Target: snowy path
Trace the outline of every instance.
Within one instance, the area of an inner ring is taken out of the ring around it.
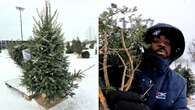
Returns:
[[[61,103],[50,109],[48,110],[97,110],[98,108],[98,100],[97,96],[98,92],[98,79],[97,56],[92,56],[92,58],[88,59],[84,59],[78,58],[77,59],[75,55],[68,55],[69,57],[70,66],[69,70],[72,71],[75,69],[77,70],[80,69],[84,70],[85,69],[92,65],[96,65],[90,69],[85,72],[84,71],[85,77],[80,81],[79,82],[79,88],[75,90],[76,95],[71,98],[69,98]],[[20,77],[22,73],[20,69],[13,61],[9,56],[7,52],[7,50],[3,50],[0,54],[0,100],[1,110],[39,110],[43,109],[33,100],[32,101],[28,101],[18,93],[15,91],[7,87],[4,83],[5,81],[16,78]]]

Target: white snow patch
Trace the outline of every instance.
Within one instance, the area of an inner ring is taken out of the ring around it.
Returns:
[[[97,110],[98,108],[98,59],[97,55],[91,54],[91,56],[89,59],[85,59],[79,58],[75,55],[71,54],[68,55],[69,64],[70,63],[69,67],[69,71],[73,72],[74,70],[78,71],[80,69],[82,71],[88,68],[93,65],[93,67],[88,70],[84,72],[85,77],[80,81],[79,82],[79,88],[75,90],[76,95],[65,100],[61,103],[57,105],[50,109],[48,110]],[[0,65],[1,69],[0,70],[0,100],[1,110],[40,110],[44,109],[33,100],[31,101],[26,100],[22,95],[15,91],[9,88],[5,85],[5,81],[16,78],[21,77],[22,73],[22,71],[14,62],[10,57],[7,51],[8,50],[3,50],[0,54]]]

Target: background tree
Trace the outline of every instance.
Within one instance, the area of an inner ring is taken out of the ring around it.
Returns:
[[[73,53],[73,49],[71,45],[70,46],[70,42],[67,42],[66,45],[66,53]]]
[[[91,49],[93,49],[96,43],[97,43],[96,40],[93,40],[88,43],[90,44],[89,47]]]
[[[68,66],[67,57],[64,57],[64,48],[65,50],[63,35],[62,31],[61,24],[57,23],[57,10],[52,14],[50,3],[46,1],[44,9],[40,12],[37,11],[38,15],[38,20],[34,19],[35,23],[33,29],[33,34],[34,38],[32,41],[34,45],[29,48],[31,52],[31,58],[26,64],[24,68],[22,82],[27,88],[28,90],[37,95],[41,96],[46,100],[45,104],[49,104],[57,100],[62,98],[66,98],[69,96],[73,96],[74,94],[73,89],[77,88],[78,87],[77,83],[74,82],[75,80],[82,77],[82,76],[79,72],[74,74],[71,74],[68,70]]]
[[[82,43],[78,37],[77,37],[76,41],[74,38],[72,41],[72,46],[73,52],[75,52],[79,54],[80,55],[83,49]]]
[[[189,48],[189,52],[191,56],[193,62],[194,60],[195,62],[195,40],[193,40],[191,44],[191,47]]]
[[[8,51],[11,57],[15,62],[15,63],[21,67],[22,69],[23,67],[25,64],[24,65],[24,60],[22,52],[22,50],[26,49],[31,45],[33,45],[29,43],[31,42],[22,42],[24,43],[20,42],[21,43],[16,42],[16,43],[9,44],[8,47]]]
[[[186,67],[182,67],[181,63],[180,65],[179,63],[174,70],[183,76],[187,81],[187,96],[189,97],[191,94],[192,96],[195,91],[195,81],[192,70],[190,69],[192,68]]]

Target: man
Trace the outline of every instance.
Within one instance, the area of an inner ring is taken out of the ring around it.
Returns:
[[[188,110],[187,106],[186,91],[186,80],[181,76],[174,71],[169,68],[169,65],[183,54],[185,46],[185,43],[183,35],[181,31],[175,27],[168,24],[161,23],[153,26],[148,29],[144,36],[144,41],[150,45],[148,49],[144,49],[143,58],[142,62],[139,68],[140,72],[136,74],[130,92],[110,91],[107,95],[107,99],[109,107],[113,110],[150,110],[148,109],[155,110]],[[136,93],[141,94],[137,95]],[[112,80],[116,77],[113,78]]]

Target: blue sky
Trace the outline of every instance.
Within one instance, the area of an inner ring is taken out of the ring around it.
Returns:
[[[89,39],[95,39],[96,36],[97,38],[97,19],[98,21],[97,6],[95,0],[50,0],[53,12],[56,8],[57,9],[59,14],[58,18],[58,22],[59,22],[63,24],[63,29],[65,40],[71,40],[74,38],[78,37],[82,40]],[[23,30],[23,35],[25,40],[31,38],[29,37],[33,35],[32,30],[32,28],[34,23],[33,16],[37,17],[36,9],[41,10],[43,9],[44,3],[45,0],[1,0],[0,3],[0,11],[1,15],[0,20],[0,40],[12,40],[21,39],[20,32],[20,25],[19,12],[20,11],[16,10],[16,6],[20,6],[25,8],[26,9],[22,12]]]

